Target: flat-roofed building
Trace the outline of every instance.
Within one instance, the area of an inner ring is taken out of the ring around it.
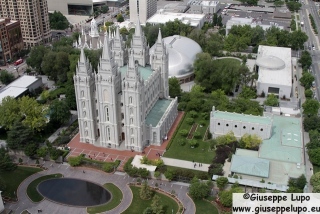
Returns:
[[[0,3],[1,10],[0,17],[2,18],[6,18],[10,17],[13,20],[19,20],[20,22],[22,35],[25,48],[28,48],[49,42],[51,39],[51,33],[49,21],[48,11],[47,0],[1,0]]]
[[[2,101],[2,99],[8,96],[15,98],[17,98],[29,93],[29,92],[33,92],[37,89],[43,86],[42,79],[34,76],[24,75],[14,81],[5,87],[0,90],[0,104]]]
[[[4,18],[6,19],[0,19],[0,65],[6,65],[6,63],[12,61],[15,57],[16,59],[18,54],[23,48],[23,41],[21,32],[20,23],[19,21],[11,20],[8,18]]]
[[[256,27],[259,26],[266,30],[272,27],[276,27],[280,29],[284,29],[284,27],[279,25],[278,23],[271,22],[260,20],[262,19],[250,18],[232,17],[228,20],[226,24],[226,35],[228,35],[232,27],[232,26],[236,26],[240,25],[243,26],[248,25],[252,27]]]
[[[159,24],[164,24],[167,22],[176,20],[176,19],[180,21],[185,24],[189,24],[191,26],[195,28],[201,29],[204,24],[205,20],[205,15],[203,14],[198,14],[178,13],[174,13],[166,12],[162,9],[158,11],[157,12],[157,13],[147,20],[147,23],[154,24],[154,25]]]
[[[282,47],[275,47],[260,45],[258,49],[257,57],[256,62],[256,71],[259,75],[257,83],[257,93],[260,94],[264,93],[266,95],[270,94],[274,94],[282,98],[284,97],[289,98],[291,97],[292,85],[292,68],[291,49]]]
[[[210,14],[217,13],[219,10],[221,6],[220,2],[218,1],[208,1],[194,0],[189,3],[190,7],[190,11],[191,13],[206,14]]]

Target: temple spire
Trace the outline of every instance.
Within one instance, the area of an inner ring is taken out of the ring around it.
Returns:
[[[103,49],[102,54],[102,59],[110,59],[111,57],[110,46],[108,36],[108,34],[106,30],[104,37]]]
[[[162,43],[162,39],[161,28],[159,28],[158,38],[157,41],[158,43]]]
[[[135,29],[135,36],[142,36],[142,31],[140,22],[139,17],[138,17]]]
[[[86,64],[86,58],[84,52],[84,48],[81,48],[80,59],[79,58],[79,63],[83,63]]]

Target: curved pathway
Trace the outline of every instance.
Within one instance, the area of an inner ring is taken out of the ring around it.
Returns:
[[[38,203],[33,203],[27,195],[26,190],[29,184],[35,179],[42,176],[50,174],[61,173],[64,177],[77,178],[94,182],[102,185],[106,183],[113,183],[123,192],[123,198],[119,206],[105,213],[118,214],[126,210],[130,206],[132,199],[132,194],[127,184],[131,182],[135,182],[136,179],[129,176],[123,173],[107,174],[97,170],[89,169],[84,169],[85,173],[83,173],[83,168],[73,168],[66,164],[56,164],[51,162],[47,162],[43,165],[49,169],[32,175],[23,181],[19,187],[17,193],[19,201],[16,203],[9,203],[5,205],[5,208],[11,209],[16,213],[20,213],[24,210],[28,210],[31,214],[38,213],[38,210],[42,210],[42,214],[53,214],[51,213],[60,214],[68,213],[71,214],[86,214],[86,207],[76,207],[55,203],[48,200],[44,200]],[[188,184],[174,182],[170,182],[158,180],[148,180],[148,183],[153,186],[158,183],[158,187],[170,193],[173,189],[183,205],[186,209],[185,213],[190,214],[195,213],[195,207],[193,202],[186,194],[188,191]]]

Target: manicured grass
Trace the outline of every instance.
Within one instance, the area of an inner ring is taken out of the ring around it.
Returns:
[[[188,133],[189,132],[192,126],[187,123],[187,118],[191,118],[190,113],[185,113],[187,114],[182,122],[177,134],[176,134],[170,147],[165,153],[164,156],[167,157],[179,159],[184,160],[193,161],[203,163],[211,163],[213,159],[215,156],[215,151],[211,151],[210,148],[210,144],[208,141],[204,141],[202,140],[204,136],[209,124],[209,120],[206,120],[202,118],[200,114],[199,114],[197,118],[194,118],[195,122],[195,123],[199,124],[196,131],[201,133],[201,139],[198,140],[199,144],[199,146],[195,148],[191,148],[189,144],[189,140],[188,139],[186,145],[182,146],[178,143],[180,139],[187,139],[179,134],[180,129],[181,130],[188,130]],[[199,121],[205,121],[206,123],[204,126],[200,127]]]
[[[139,190],[140,192],[140,187],[130,186],[131,189],[133,194],[133,199],[131,204],[128,209],[124,212],[121,214],[142,214],[147,207],[151,207],[152,199],[148,200],[142,200],[140,197]],[[178,205],[174,200],[167,196],[163,194],[155,192],[155,195],[159,196],[161,200],[161,204],[163,205],[165,210],[164,214],[168,214],[177,213],[178,209]],[[173,209],[173,213],[172,211]]]
[[[43,181],[54,178],[61,178],[62,176],[62,174],[50,174],[52,175],[48,175],[40,177],[36,179],[29,184],[27,188],[27,194],[30,199],[34,202],[41,202],[39,201],[43,200],[43,196],[37,191],[37,185]]]
[[[4,171],[5,172],[1,172],[0,176],[3,178],[6,184],[6,189],[2,194],[2,196],[6,196],[11,198],[16,199],[16,193],[19,186],[21,182],[31,175],[40,171],[42,171],[42,169],[38,168],[28,167],[18,166],[16,170],[8,172]]]
[[[219,214],[218,209],[212,204],[207,201],[203,200],[194,200],[194,201],[196,208],[196,214]]]
[[[87,208],[87,211],[89,214],[100,213],[111,210],[118,206],[120,204],[123,197],[123,195],[121,191],[118,187],[111,183],[107,183],[102,186],[105,188],[110,192],[112,196],[112,200],[110,201],[106,204],[98,206],[92,207]]]

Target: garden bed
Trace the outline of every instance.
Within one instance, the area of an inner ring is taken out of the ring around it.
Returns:
[[[187,139],[193,139],[193,134],[196,130],[198,126],[198,124],[194,123],[196,124],[192,124],[194,125],[192,126],[187,137]]]

